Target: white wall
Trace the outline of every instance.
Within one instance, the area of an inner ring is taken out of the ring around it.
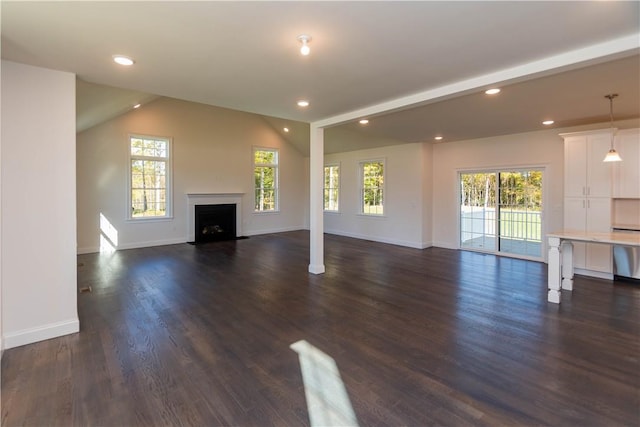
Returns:
[[[307,201],[304,212],[304,229],[309,230],[310,228],[310,158],[306,157],[304,160],[304,181],[305,191],[304,200]]]
[[[421,180],[423,186],[422,201],[422,237],[423,247],[428,247],[433,245],[432,219],[433,213],[432,205],[433,203],[433,147],[431,143],[424,143],[420,145],[422,155],[421,160],[422,175]]]
[[[556,131],[537,132],[466,141],[438,144],[434,144],[434,176],[435,174],[434,193],[433,220],[434,246],[457,248],[459,236],[458,227],[459,208],[458,195],[458,171],[478,169],[544,167],[543,184],[543,207],[547,228],[555,230],[562,228],[563,214],[563,142]]]
[[[304,228],[308,202],[305,159],[296,148],[281,138],[266,121],[257,115],[168,98],[161,98],[138,109],[81,133],[77,137],[78,203],[78,249],[79,253],[99,251],[99,215],[103,214],[118,232],[118,248],[129,248],[192,241],[194,236],[187,236],[187,208],[186,193],[244,193],[241,229],[244,235],[251,235],[300,229]],[[127,220],[128,137],[129,133],[169,137],[173,139],[173,219],[141,223]],[[279,148],[280,158],[280,209],[278,213],[253,213],[252,146]]]
[[[1,160],[2,236],[1,246],[2,276],[2,327],[5,349],[78,331],[76,270],[75,121],[75,75],[67,73],[2,61],[2,156]]]
[[[0,171],[0,359],[1,361],[4,351],[4,343],[2,323],[2,287],[2,249],[1,245],[2,239],[2,174]],[[0,166],[2,163],[2,138],[0,133]],[[2,102],[0,102],[0,129],[2,129],[2,108],[1,106]],[[2,98],[2,84],[0,84],[0,101]],[[2,68],[2,63],[0,60],[0,77],[2,74],[1,70]],[[1,377],[1,363],[0,365],[0,379]]]
[[[329,233],[413,247],[420,248],[429,246],[430,242],[422,239],[429,236],[429,232],[423,233],[424,202],[428,192],[429,183],[423,171],[430,169],[429,154],[421,143],[392,146],[325,155],[325,164],[340,164],[340,213],[324,212],[324,231]],[[363,160],[385,159],[385,184],[384,217],[379,217],[360,214],[359,197],[359,163]]]

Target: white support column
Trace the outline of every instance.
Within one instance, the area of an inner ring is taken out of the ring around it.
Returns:
[[[573,265],[573,246],[572,242],[568,241],[563,241],[561,246],[562,266],[562,289],[572,291],[573,289],[574,266]]]
[[[315,274],[321,274],[325,272],[324,260],[323,193],[324,169],[324,129],[315,125],[312,123],[310,127],[310,160],[309,162],[310,184],[310,257],[309,272]]]
[[[560,284],[561,286],[561,275],[560,252],[560,239],[556,237],[549,237],[548,240],[549,251],[548,256],[548,301],[550,302],[559,304],[561,299]]]

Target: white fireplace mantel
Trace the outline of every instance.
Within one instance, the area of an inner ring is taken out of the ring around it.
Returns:
[[[188,228],[187,241],[193,241],[195,237],[195,206],[198,205],[235,204],[236,206],[236,237],[242,236],[242,199],[245,193],[187,193],[187,218]]]

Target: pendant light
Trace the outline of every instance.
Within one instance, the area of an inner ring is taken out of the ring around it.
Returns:
[[[310,51],[310,49],[309,44],[312,39],[312,37],[308,35],[304,34],[297,36],[297,40],[301,43],[300,53],[305,56],[309,55]]]
[[[605,96],[605,98],[609,99],[610,105],[610,117],[611,139],[611,144],[610,149],[603,160],[605,162],[613,162],[622,161],[621,157],[614,148],[614,138],[615,134],[613,124],[613,99],[619,95],[617,94],[610,94]]]

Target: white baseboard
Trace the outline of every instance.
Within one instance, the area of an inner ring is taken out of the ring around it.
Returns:
[[[385,238],[375,236],[365,235],[360,234],[341,231],[331,230],[325,230],[326,235],[327,234],[337,235],[341,236],[354,238],[362,240],[366,240],[373,241],[381,243],[391,244],[399,246],[409,247],[419,249],[423,249],[431,246],[431,242],[419,242]]]
[[[260,230],[246,231],[244,234],[247,236],[254,236],[266,234],[271,234],[276,233],[287,232],[303,230],[303,226],[297,226],[293,227],[289,227],[270,229]]]
[[[117,250],[132,249],[159,246],[178,244],[185,243],[187,242],[186,238],[171,238],[173,239],[156,240],[152,241],[140,242],[136,242],[120,245],[118,246]]]
[[[340,235],[340,236],[356,238],[361,240],[365,240],[376,241],[382,243],[387,243],[401,246],[405,246],[420,249],[424,249],[435,246],[439,246],[430,241],[417,243],[417,242],[394,241],[376,240],[376,238],[370,236],[358,235],[354,233],[349,233],[332,230],[329,231],[325,230],[326,234]],[[310,231],[308,224],[299,230],[303,230]]]
[[[59,322],[27,329],[6,334],[3,335],[4,349],[8,349],[25,345],[70,334],[79,332],[79,319],[75,318],[67,321]]]
[[[432,246],[440,248],[451,249],[456,250],[460,249],[458,245],[457,244],[453,244],[453,245],[447,242],[440,242],[434,241],[436,242],[432,242]]]
[[[420,249],[425,249],[433,246],[433,243],[430,241],[426,242],[422,242],[421,245]]]
[[[610,280],[613,280],[614,278],[612,273],[607,273],[589,270],[576,268],[574,270],[574,274],[592,277]]]
[[[100,252],[100,251],[99,247],[80,247],[78,248],[77,249],[77,254],[79,255],[84,254],[95,253]]]
[[[186,243],[188,241],[184,238],[174,238],[170,239],[158,240],[142,242],[137,242],[122,244],[118,246],[117,250],[122,250],[148,247],[169,245],[176,244]],[[77,248],[77,255],[83,254],[94,253],[100,252],[100,247],[85,247],[83,248]]]

